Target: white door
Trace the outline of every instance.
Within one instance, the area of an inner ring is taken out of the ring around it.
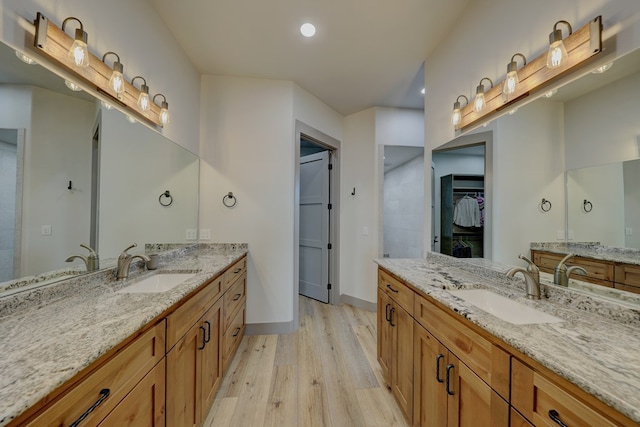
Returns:
[[[323,152],[301,157],[300,161],[299,252],[299,294],[327,303],[329,302],[329,272],[330,198],[330,151]]]

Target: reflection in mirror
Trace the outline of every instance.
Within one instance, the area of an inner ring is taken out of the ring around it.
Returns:
[[[101,268],[109,267],[108,259],[116,257],[125,247],[134,242],[143,250],[145,243],[184,243],[186,230],[197,230],[198,157],[145,126],[127,122],[122,112],[103,109],[95,98],[84,92],[73,92],[64,83],[63,79],[39,65],[28,65],[20,61],[12,48],[0,43],[0,282],[23,277],[44,274],[63,278],[86,271],[85,263],[79,258],[64,262],[71,255],[87,256],[89,252],[79,246],[84,243],[98,249]],[[162,207],[158,201],[159,195],[169,189],[175,201],[170,207]]]
[[[569,227],[568,232],[569,241],[586,242],[597,242],[601,245],[615,247],[640,249],[640,160],[627,161],[567,171],[567,210]]]

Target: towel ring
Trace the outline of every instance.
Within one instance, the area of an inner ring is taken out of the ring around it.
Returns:
[[[173,196],[171,195],[169,190],[167,190],[159,195],[159,203],[164,207],[168,207],[172,205],[173,201]]]
[[[593,207],[592,203],[586,199],[584,199],[583,204],[583,209],[585,213],[588,213],[592,211]]]
[[[237,203],[237,198],[232,194],[234,193],[230,192],[224,196],[222,200],[223,203],[225,207],[231,208],[235,207]]]
[[[552,206],[552,205],[550,201],[544,198],[543,197],[540,206],[541,210],[545,212],[549,212],[551,210]]]

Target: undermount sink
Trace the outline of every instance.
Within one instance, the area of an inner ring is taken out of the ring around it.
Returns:
[[[134,283],[119,290],[115,293],[159,293],[169,291],[187,280],[195,276],[195,273],[159,273]]]
[[[520,325],[526,324],[555,323],[561,322],[564,320],[554,316],[543,312],[484,289],[473,289],[467,290],[448,291],[453,295],[458,297],[484,311],[510,323]]]

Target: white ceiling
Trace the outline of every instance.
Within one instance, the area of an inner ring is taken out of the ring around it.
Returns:
[[[342,114],[347,115],[374,106],[423,108],[424,102],[420,90],[424,86],[423,65],[425,57],[453,27],[456,19],[470,0],[180,0],[151,0],[167,25],[201,74],[242,76],[293,81]],[[304,38],[299,31],[299,26],[308,20],[318,28],[314,38]]]

